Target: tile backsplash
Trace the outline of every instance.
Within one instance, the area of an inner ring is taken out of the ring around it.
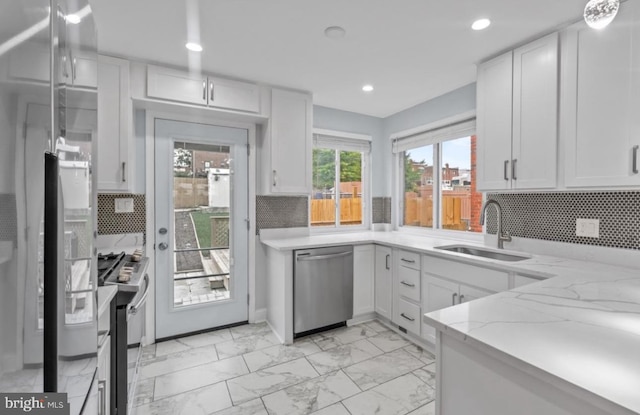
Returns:
[[[256,233],[263,229],[282,228],[305,227],[309,227],[309,198],[305,196],[256,196]]]
[[[640,191],[604,191],[600,192],[530,193],[506,194],[488,194],[486,198],[495,200],[502,206],[503,220],[503,228],[513,236],[527,238],[587,245],[592,245],[635,250],[640,250]],[[599,238],[576,237],[576,222],[577,218],[590,219],[599,219]],[[487,210],[487,232],[494,235],[497,231],[497,216],[494,207]]]
[[[391,224],[391,197],[372,197],[372,223],[384,223]]]
[[[117,234],[142,233],[146,232],[146,196],[143,194],[111,194],[104,193],[98,195],[98,211],[97,215],[98,227],[98,234],[102,235],[111,234]],[[134,201],[134,213],[115,213],[115,198],[132,198]]]
[[[10,241],[17,244],[17,218],[16,199],[15,194],[1,193],[0,196],[0,241]]]

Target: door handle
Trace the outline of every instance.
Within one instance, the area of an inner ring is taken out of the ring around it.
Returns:
[[[387,254],[385,260],[385,265],[387,270],[391,269],[390,268],[389,262],[390,258],[390,256],[391,255]]]
[[[517,159],[513,159],[512,164],[512,178],[513,180],[517,180],[516,170],[517,168]]]
[[[459,302],[460,305],[464,300],[464,295],[460,295]]]
[[[159,250],[162,250],[163,251],[167,249],[168,248],[168,244],[165,242],[163,242],[158,245]]]
[[[210,82],[209,84],[209,88],[210,102],[213,102],[214,100],[214,86],[213,82]]]
[[[455,302],[458,294],[457,293],[453,293],[455,294],[452,294],[452,305],[455,305]]]
[[[122,182],[126,182],[126,162],[122,162]]]
[[[299,256],[295,259],[298,261],[310,261],[337,258],[354,254],[350,250],[349,252],[345,252],[334,254],[323,255],[311,256],[307,256],[303,257]]]
[[[504,180],[507,181],[509,180],[508,174],[508,170],[509,160],[505,160],[504,163]]]
[[[207,98],[206,85],[206,80],[203,80],[203,93],[202,98],[205,102]]]
[[[277,171],[275,170],[273,170],[273,187],[276,187],[277,185]]]
[[[634,174],[638,174],[639,173],[637,163],[638,155],[638,151],[640,147],[639,145],[635,145],[633,148],[633,156],[632,167],[632,171]]]

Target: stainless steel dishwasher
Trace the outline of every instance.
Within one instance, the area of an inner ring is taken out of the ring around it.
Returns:
[[[295,251],[294,274],[294,333],[296,337],[326,328],[343,324],[353,317],[353,246],[339,246],[334,247],[299,250]]]

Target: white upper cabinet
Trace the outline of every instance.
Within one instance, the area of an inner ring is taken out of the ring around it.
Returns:
[[[98,162],[97,170],[98,191],[105,192],[133,192],[133,164],[135,159],[132,128],[132,107],[130,95],[129,72],[129,61],[103,56],[99,56],[98,81]]]
[[[69,55],[70,76],[74,87],[91,88],[97,88],[98,82],[97,77],[98,71],[97,67],[98,65],[95,54],[84,54],[80,51],[71,51]]]
[[[202,74],[193,74],[186,71],[177,70],[153,65],[147,65],[147,97],[208,106],[223,109],[256,113],[260,113],[260,88],[254,84],[215,77]]]
[[[554,33],[537,40],[482,64],[478,67],[477,90],[478,190],[542,189],[557,187],[557,177],[558,67],[558,34]]]
[[[310,94],[273,88],[271,92],[271,110],[270,119],[261,144],[261,190],[261,194],[291,194],[310,195],[311,189],[312,123],[313,119],[312,98]]]
[[[604,30],[593,30],[583,23],[574,25],[563,33],[562,112],[561,132],[564,145],[565,185],[571,187],[626,186],[640,184],[638,144],[640,145],[640,39],[640,4],[636,1],[621,3],[617,18]]]

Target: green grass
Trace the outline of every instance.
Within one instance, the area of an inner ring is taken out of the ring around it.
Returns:
[[[201,248],[211,247],[211,217],[220,216],[228,216],[229,212],[218,212],[196,211],[190,212],[194,225],[199,244]],[[208,258],[209,252],[208,251],[204,251],[203,255]]]

